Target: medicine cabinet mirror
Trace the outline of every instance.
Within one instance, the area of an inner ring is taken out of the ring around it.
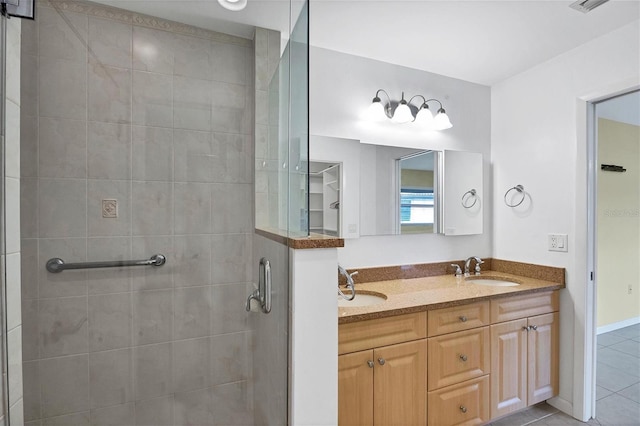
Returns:
[[[350,139],[311,135],[309,153],[310,158],[309,211],[310,231],[347,238],[356,238],[363,236],[420,234],[469,235],[482,233],[483,187],[482,154],[448,150],[442,151],[368,144]]]

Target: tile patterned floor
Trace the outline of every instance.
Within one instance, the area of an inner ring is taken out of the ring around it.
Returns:
[[[539,404],[523,411],[491,423],[492,426],[559,426],[582,425],[613,426],[640,426],[640,324],[628,327],[597,336],[596,399],[596,417],[585,424],[559,411],[545,403]]]

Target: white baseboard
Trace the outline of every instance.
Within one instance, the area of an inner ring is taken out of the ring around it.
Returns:
[[[633,325],[640,324],[640,316],[634,318],[630,318],[622,321],[606,325],[597,327],[597,335],[605,333],[616,330]]]
[[[574,417],[573,408],[572,403],[562,398],[558,397],[555,397],[545,401],[550,405],[554,407],[568,415]]]

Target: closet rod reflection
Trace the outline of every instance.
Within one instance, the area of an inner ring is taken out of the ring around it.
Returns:
[[[129,260],[107,261],[86,262],[74,263],[65,263],[61,258],[52,258],[47,261],[46,266],[47,271],[54,273],[58,273],[68,269],[83,269],[106,268],[120,267],[139,266],[162,266],[166,261],[166,257],[161,254],[154,254],[150,259],[142,260]]]

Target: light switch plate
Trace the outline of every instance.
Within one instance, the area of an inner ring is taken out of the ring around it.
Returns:
[[[548,251],[568,252],[567,239],[567,234],[548,234]]]

